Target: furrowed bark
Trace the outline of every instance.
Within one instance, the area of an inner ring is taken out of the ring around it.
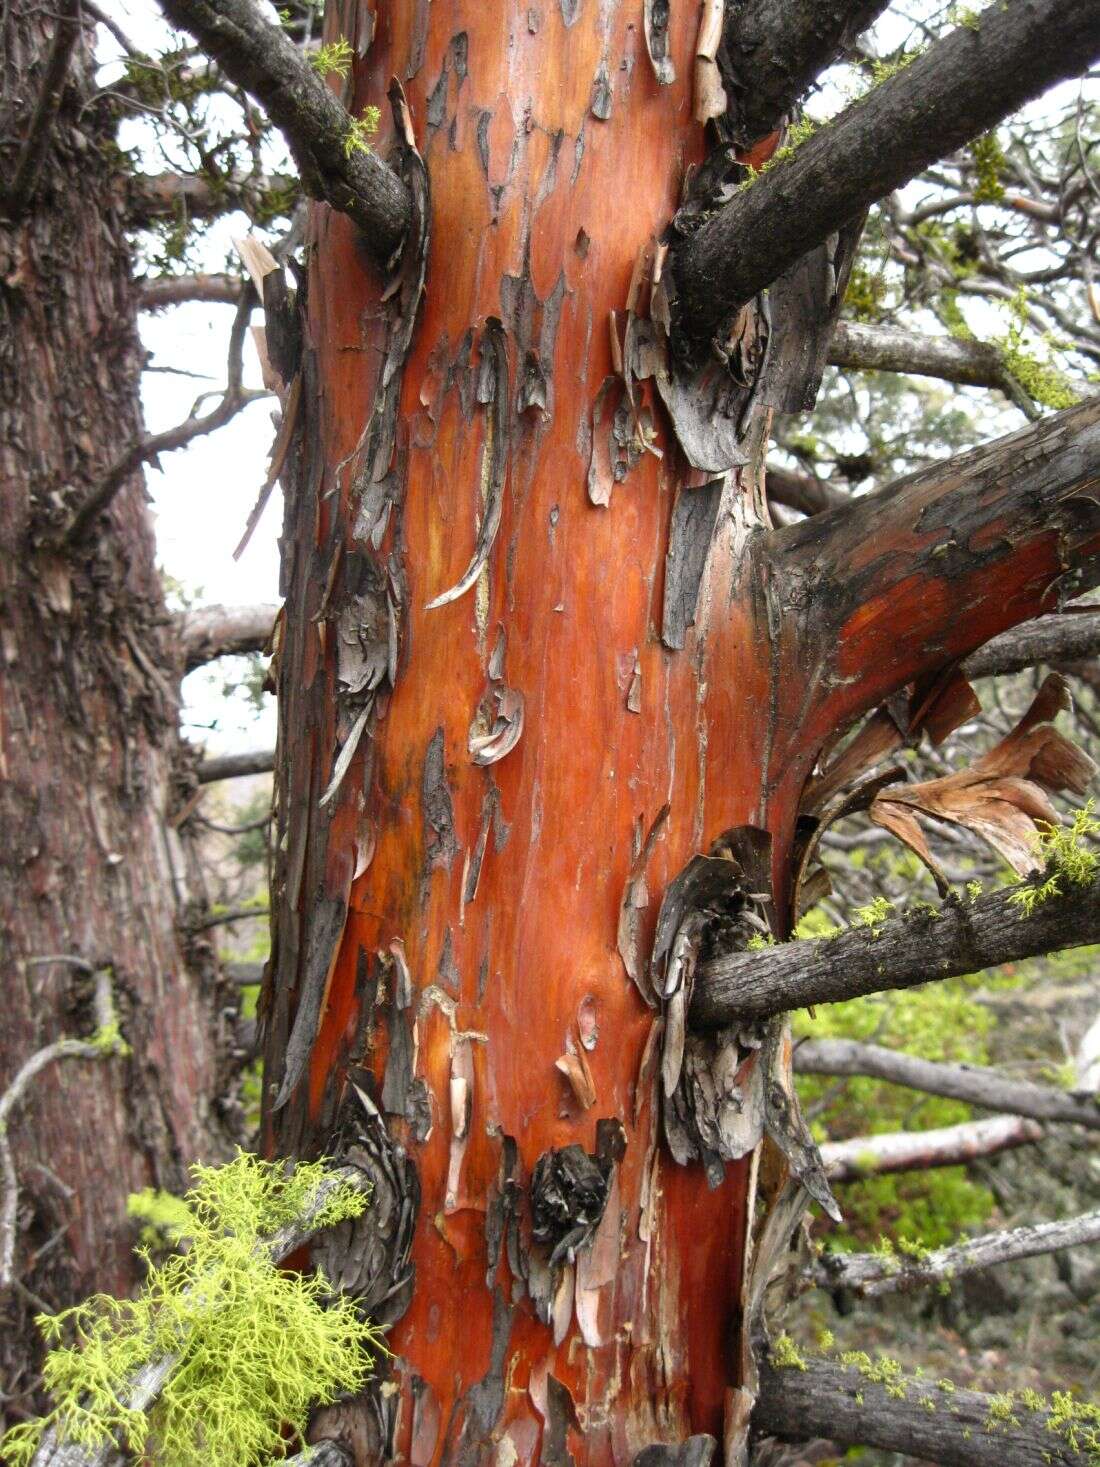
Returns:
[[[30,203],[16,227],[0,214],[0,598],[4,651],[0,663],[0,923],[4,1014],[0,1029],[0,1088],[44,1045],[93,1029],[91,975],[109,966],[128,1055],[103,1064],[64,1067],[38,1077],[5,1125],[20,1193],[14,1267],[18,1288],[3,1298],[0,1368],[7,1419],[35,1413],[41,1338],[32,1318],[43,1306],[60,1311],[95,1290],[128,1296],[139,1272],[126,1196],[145,1187],[181,1189],[191,1160],[218,1157],[233,1133],[222,1054],[228,1050],[230,989],[221,983],[212,946],[180,931],[180,919],[202,899],[190,842],[167,819],[178,755],[178,707],[163,670],[173,659],[152,526],[140,470],[126,475],[104,521],[104,533],[62,555],[47,547],[56,529],[128,443],[141,439],[140,379],[144,356],[137,330],[126,219],[120,206],[125,160],[114,144],[112,111],[97,104],[93,49],[82,44],[73,50]],[[4,10],[4,101],[34,102],[53,45],[58,7],[14,0]],[[0,144],[10,175],[19,141],[5,121]]]
[[[822,71],[884,11],[889,0],[799,0],[795,5],[775,0],[752,0],[746,5],[728,10],[724,33],[725,61],[724,78],[735,94],[729,116],[738,142],[747,145],[771,132]]]
[[[831,1182],[840,1183],[859,1180],[867,1176],[953,1166],[1040,1141],[1045,1134],[1042,1125],[1028,1118],[1017,1116],[998,1116],[992,1118],[918,1132],[883,1133],[827,1143],[820,1148],[822,1163]]]
[[[1041,618],[998,635],[967,657],[962,666],[963,673],[971,679],[1019,672],[1039,664],[1055,665],[1094,658],[1100,654],[1100,610],[1073,612]]]
[[[222,656],[262,651],[270,640],[279,605],[271,602],[250,605],[234,606],[215,604],[189,609],[174,617],[177,640],[183,654],[185,667],[188,671]]]
[[[197,779],[200,784],[212,783],[221,780],[271,772],[274,766],[275,751],[271,749],[259,749],[231,755],[212,756],[201,761],[197,768]]]
[[[973,973],[1002,963],[1100,941],[1100,881],[1084,886],[1064,884],[1064,892],[1038,904],[1027,917],[1012,901],[1012,890],[995,892],[971,902],[950,899],[933,912],[920,911],[887,920],[873,929],[851,929],[833,938],[783,944],[704,959],[697,972],[690,1013],[692,1026],[704,1030],[768,1018],[778,1013],[873,993],[916,986],[933,980]]]
[[[281,27],[269,24],[251,0],[162,0],[162,8],[171,22],[192,34],[233,80],[258,100],[282,132],[299,169],[303,189],[351,218],[362,231],[365,244],[379,263],[385,264],[401,246],[413,217],[409,190],[395,172],[371,150],[346,146],[352,119]]]
[[[799,739],[815,726],[824,738],[914,680],[967,656],[998,633],[1057,607],[1100,581],[1100,398],[1092,398],[999,440],[914,474],[870,496],[780,530],[769,537],[776,578],[804,626],[797,645],[805,662],[807,644],[815,647]]]
[[[858,1368],[811,1360],[801,1369],[763,1365],[753,1425],[758,1432],[797,1442],[821,1435],[842,1445],[868,1445],[948,1467],[1086,1467],[1090,1456],[1084,1447],[1073,1448],[1047,1410],[1031,1411],[1018,1402],[1004,1420],[1004,1399],[970,1391],[945,1389],[929,1380],[907,1380],[903,1387],[882,1385],[867,1378]]]
[[[793,1054],[796,1073],[870,1077],[993,1110],[1048,1121],[1072,1122],[1100,1131],[1100,1101],[1094,1096],[1078,1095],[980,1067],[933,1062],[881,1046],[843,1039],[810,1039],[799,1043]]]
[[[827,1289],[844,1288],[868,1298],[952,1281],[964,1274],[1073,1247],[1100,1242],[1100,1211],[1094,1211],[1074,1218],[999,1231],[969,1239],[955,1245],[914,1254],[900,1250],[886,1257],[876,1253],[827,1253],[818,1258],[807,1273],[814,1284]]]
[[[881,198],[1057,82],[1079,74],[1100,54],[1100,4],[1093,0],[1067,7],[1062,0],[1011,0],[986,9],[975,23],[959,27],[806,141],[791,158],[777,164],[731,200],[677,249],[674,260],[682,325],[698,349],[720,335],[734,313],[805,254]]]

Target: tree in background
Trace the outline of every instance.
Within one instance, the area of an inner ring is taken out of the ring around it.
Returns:
[[[817,847],[835,821],[861,808],[940,871],[917,816],[980,832],[1026,874],[1052,791],[1084,791],[1090,765],[1053,727],[1064,685],[1048,681],[1024,719],[970,768],[906,786],[889,760],[927,735],[937,744],[977,712],[961,663],[991,638],[1089,588],[1096,578],[1096,403],[1039,416],[1035,401],[1067,392],[1026,346],[1054,310],[1073,324],[1069,370],[1095,355],[1096,332],[1069,306],[1087,286],[1092,147],[1078,122],[1040,169],[1001,160],[988,130],[1100,51],[1100,13],[1020,1],[965,15],[924,53],[874,67],[876,85],[832,122],[810,129],[797,99],[883,6],[665,6],[329,7],[322,46],[303,58],[301,16],[276,28],[247,1],[165,0],[212,61],[181,51],[152,76],[168,115],[225,76],[283,129],[312,207],[293,293],[276,254],[245,252],[266,312],[265,365],[283,412],[270,471],[287,489],[282,610],[275,635],[280,703],[273,954],[263,996],[266,1146],[298,1157],[356,1144],[386,1201],[325,1260],[392,1331],[392,1377],[315,1424],[361,1459],[618,1459],[744,1453],[748,1429],[813,1432],[963,1461],[981,1399],[940,1414],[898,1404],[896,1382],[766,1353],[763,1290],[811,1198],[835,1212],[829,1183],[868,1166],[867,1148],[820,1154],[797,1111],[786,1015],[795,1008],[915,982],[1004,960],[1096,938],[1095,879],[1073,843],[1051,847],[1047,883],[895,919],[873,907],[860,930],[805,951],[785,939],[823,890]],[[861,498],[841,490],[893,469],[888,446],[835,444],[831,476],[817,445],[777,428],[787,461],[764,472],[772,426],[811,407],[827,356],[844,366],[915,371],[1003,390],[1036,424]],[[254,145],[243,162],[201,143],[203,176],[171,191],[204,207],[290,203],[261,172],[263,123],[236,91]],[[865,315],[932,301],[956,334],[927,337],[837,319],[868,207],[885,199],[855,287]],[[121,513],[123,476],[112,468],[65,510],[53,543],[66,554]],[[970,212],[971,243],[937,233],[893,192],[946,156],[936,187]],[[1015,215],[1065,225],[1037,307],[1017,286]],[[1018,1094],[1007,1122],[916,1146],[990,1149],[1039,1139]],[[970,339],[960,296],[1007,298],[1014,312],[1001,346]],[[144,286],[147,302],[239,295],[233,363],[248,305],[237,284],[210,278]],[[1029,1461],[1050,1445],[1044,1422],[1007,1433]],[[767,487],[799,520],[775,527]],[[156,451],[147,440],[119,451],[129,467]],[[221,410],[240,404],[237,365]]]

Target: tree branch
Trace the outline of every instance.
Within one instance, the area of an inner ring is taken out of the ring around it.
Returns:
[[[1037,903],[1029,916],[1011,900],[1018,887],[993,892],[972,902],[951,897],[936,909],[910,912],[870,928],[850,929],[835,937],[793,942],[705,958],[697,969],[690,1011],[692,1028],[710,1030],[761,1020],[801,1007],[841,1001],[866,994],[913,987],[933,980],[975,973],[995,965],[1100,941],[1100,876],[1087,885],[1075,886],[1063,880],[1064,892]]]
[[[146,227],[159,218],[175,219],[181,214],[190,219],[215,219],[238,208],[252,214],[258,205],[274,198],[286,198],[288,204],[285,212],[290,213],[298,196],[299,180],[293,175],[256,176],[248,174],[218,180],[216,185],[203,175],[165,173],[156,175],[136,174],[129,176],[126,187],[126,211],[128,223],[135,227]]]
[[[954,1126],[915,1132],[884,1133],[823,1144],[820,1149],[822,1163],[831,1183],[856,1181],[867,1176],[958,1165],[1038,1141],[1045,1135],[1042,1126],[1028,1118],[1011,1115],[961,1123]]]
[[[239,606],[213,604],[186,610],[175,617],[176,638],[184,656],[185,669],[189,671],[222,656],[262,651],[269,641],[279,606],[270,602]]]
[[[766,485],[769,501],[787,506],[808,516],[847,504],[851,496],[823,479],[807,474],[795,472],[770,463],[766,467]]]
[[[353,120],[282,29],[267,22],[251,0],[160,0],[168,20],[192,34],[208,54],[220,63],[226,74],[264,106],[273,123],[281,129],[300,172],[305,191],[349,216],[364,233],[366,243],[379,263],[385,263],[400,248],[412,218],[412,197],[402,180],[373,151],[347,146]]]
[[[200,761],[197,771],[198,782],[202,784],[249,775],[272,772],[274,765],[275,750],[265,749],[236,754],[215,756]]]
[[[239,300],[242,283],[241,277],[227,274],[196,274],[146,279],[138,282],[138,305],[141,310],[154,311],[177,304],[195,301],[234,304]]]
[[[125,1044],[118,1032],[117,1017],[110,985],[110,970],[105,968],[94,972],[93,1006],[97,1032],[90,1040],[61,1039],[38,1050],[25,1061],[0,1097],[0,1233],[0,1292],[8,1290],[13,1282],[19,1194],[17,1173],[9,1135],[11,1115],[38,1074],[58,1060],[77,1058],[99,1060],[127,1052]],[[50,958],[35,962],[74,961],[82,968],[87,967],[82,960]]]
[[[1073,1122],[1100,1131],[1100,1099],[1018,1079],[989,1068],[933,1062],[881,1046],[844,1039],[810,1039],[798,1044],[793,1057],[797,1073],[869,1077],[996,1111],[1047,1121]]]
[[[4,209],[11,220],[16,221],[26,212],[38,183],[39,173],[61,102],[73,49],[80,34],[79,0],[63,0],[33,113],[15,165],[11,186],[5,192]]]
[[[249,318],[256,299],[250,282],[244,281],[240,287],[237,310],[230,335],[226,388],[217,406],[202,418],[193,414],[181,424],[136,442],[119,457],[81,504],[75,509],[57,537],[58,546],[62,548],[79,544],[93,529],[97,520],[139,467],[164,452],[177,450],[199,437],[221,428],[251,402],[270,395],[265,391],[243,389],[243,346]]]
[[[891,1292],[904,1292],[943,1282],[996,1265],[1100,1241],[1100,1210],[1063,1221],[1044,1223],[982,1235],[949,1247],[918,1253],[899,1252],[883,1256],[877,1253],[825,1253],[807,1270],[812,1283],[827,1289],[846,1288],[861,1296],[878,1296]]]
[[[838,53],[872,24],[889,0],[751,0],[743,6],[728,9],[724,32],[724,77],[733,83],[734,101],[729,114],[737,141],[746,145],[770,133]]]
[[[969,656],[963,664],[963,672],[969,678],[1015,673],[1042,663],[1054,665],[1092,658],[1100,654],[1100,610],[1093,612],[1072,612],[1062,615],[1044,617],[1017,627],[994,638]]]
[[[967,655],[1002,631],[1049,610],[1100,581],[1100,508],[1096,496],[1100,458],[1100,396],[962,455],[926,468],[878,492],[768,535],[780,583],[796,587],[800,606],[812,607],[812,621],[805,621],[804,638],[813,640],[814,705],[806,720],[823,739],[910,682]]]
[[[1083,1444],[1074,1447],[1050,1409],[1028,1410],[1022,1403],[1010,1408],[1008,1420],[1004,1419],[1005,1398],[943,1387],[924,1378],[885,1385],[868,1378],[858,1367],[807,1360],[802,1368],[775,1369],[769,1361],[762,1364],[753,1424],[755,1430],[797,1442],[820,1435],[843,1445],[868,1445],[948,1467],[1087,1467],[1091,1456]]]
[[[960,26],[809,139],[789,159],[779,163],[738,194],[678,247],[672,262],[678,290],[680,325],[697,349],[719,336],[738,308],[862,211],[1059,81],[1077,75],[1100,54],[1100,3],[1086,0],[1068,7],[1063,0],[1009,0],[986,9],[974,22]]]
[[[836,326],[828,349],[827,360],[832,365],[863,370],[885,371],[928,376],[964,385],[992,388],[1002,391],[1032,419],[1040,415],[1026,393],[1010,374],[997,347],[980,341],[946,336],[925,335],[886,325],[876,326],[841,320]]]

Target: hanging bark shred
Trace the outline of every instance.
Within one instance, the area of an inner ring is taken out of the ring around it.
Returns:
[[[922,815],[957,824],[976,833],[1000,854],[1019,876],[1025,876],[1039,864],[1039,827],[1058,825],[1060,818],[1048,795],[1068,789],[1083,796],[1096,772],[1096,764],[1052,726],[1054,717],[1072,706],[1068,686],[1061,674],[1050,673],[1016,728],[970,767],[944,777],[911,786],[890,785],[880,791],[869,808],[870,818],[906,844],[932,872],[943,894],[948,883],[931,854],[916,816]]]
[[[466,569],[455,585],[429,602],[426,609],[433,610],[458,599],[474,586],[487,562],[500,526],[509,454],[510,393],[508,352],[503,326],[498,318],[492,316],[486,321],[481,341],[482,369],[478,377],[477,400],[488,408],[483,476],[484,494],[481,522],[474,551]]]
[[[673,512],[666,558],[661,640],[671,651],[684,648],[687,629],[695,624],[698,599],[723,497],[724,480],[718,479],[697,488],[679,490]]]
[[[670,811],[670,806],[667,802],[657,814],[644,837],[638,841],[636,852],[621,900],[617,936],[617,948],[627,973],[646,1003],[651,1007],[657,1007],[656,994],[650,981],[648,967],[643,954],[642,943],[644,916],[649,904],[649,890],[646,878],[646,870],[653,848]]]
[[[724,0],[703,0],[695,57],[694,80],[694,117],[698,123],[705,124],[712,119],[726,116],[728,101],[717,61],[724,19]]]
[[[644,0],[644,27],[647,49],[658,83],[663,86],[671,85],[676,80],[676,71],[669,52],[669,39],[668,32],[671,0]]]

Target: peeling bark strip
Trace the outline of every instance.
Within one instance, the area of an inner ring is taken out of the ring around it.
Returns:
[[[665,566],[665,583],[661,638],[666,647],[675,651],[684,648],[687,629],[695,624],[698,598],[723,496],[724,480],[717,480],[699,488],[681,490],[674,507]]]
[[[949,1283],[964,1274],[1065,1249],[1100,1242],[1100,1210],[1063,1221],[1043,1223],[981,1235],[955,1245],[923,1252],[918,1257],[902,1251],[887,1257],[876,1254],[826,1253],[809,1270],[813,1282],[826,1289],[848,1288],[862,1297],[875,1297],[892,1292],[904,1292],[943,1282]]]
[[[701,351],[743,305],[803,256],[865,208],[1061,80],[1077,75],[1100,55],[1100,11],[1093,2],[1067,7],[1062,0],[1007,0],[982,12],[974,26],[962,25],[805,142],[796,153],[744,189],[675,251],[673,261],[684,328]]]
[[[1093,1095],[1075,1094],[981,1067],[933,1062],[884,1047],[851,1040],[810,1039],[799,1044],[794,1051],[794,1066],[798,1073],[873,1077],[928,1093],[956,1099],[988,1109],[1050,1121],[1070,1122],[1100,1131],[1100,1098]]]
[[[768,1363],[763,1367],[753,1424],[756,1431],[796,1442],[820,1436],[842,1445],[864,1444],[949,1467],[1086,1467],[1090,1455],[1084,1447],[1073,1448],[1046,1409],[1035,1411],[1012,1401],[1008,1420],[995,1407],[1003,1398],[962,1390],[946,1390],[927,1380],[906,1380],[904,1387],[884,1386],[866,1378],[858,1368],[808,1360],[803,1368],[776,1369]]]
[[[373,151],[345,146],[352,120],[300,50],[279,26],[268,23],[251,0],[163,0],[162,7],[171,22],[195,36],[205,51],[220,63],[228,76],[257,99],[286,138],[306,192],[348,215],[362,229],[366,245],[379,263],[385,265],[402,245],[415,213],[409,188]]]
[[[1037,905],[1029,917],[1011,902],[1012,891],[995,892],[972,903],[951,898],[933,912],[919,910],[869,929],[848,930],[833,938],[783,944],[754,951],[704,957],[697,970],[690,1015],[692,1026],[708,1031],[762,1019],[794,1009],[918,985],[933,980],[977,972],[996,965],[1048,952],[1100,941],[1100,879],[1087,886],[1073,886]]]

